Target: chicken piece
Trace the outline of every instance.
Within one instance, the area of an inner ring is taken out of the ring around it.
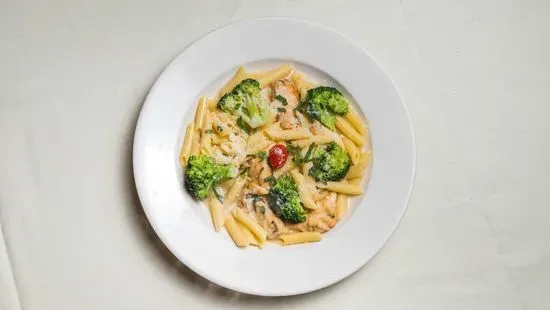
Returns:
[[[289,229],[284,225],[283,221],[276,216],[275,215],[268,207],[265,215],[267,238],[271,240],[275,239],[282,234],[288,233]]]
[[[273,87],[275,92],[274,108],[280,109],[277,118],[280,122],[283,129],[290,129],[295,128],[298,124],[298,120],[295,116],[293,110],[299,103],[299,95],[293,82],[287,79],[282,79],[284,80],[279,80],[273,83]],[[277,99],[278,96],[285,98],[277,101]]]
[[[271,174],[271,169],[268,164],[266,160],[262,160],[258,158],[253,158],[249,160],[248,161],[249,168],[248,173],[249,177],[253,180],[257,180],[259,184],[263,185],[267,182],[262,181]]]
[[[288,225],[287,226],[291,231],[300,232],[305,232],[313,230],[307,225],[307,221],[301,223]]]
[[[218,135],[222,136],[226,136],[230,134],[231,132],[231,128],[234,128],[236,125],[234,121],[228,114],[224,113],[215,113],[212,120],[212,124],[214,129]]]
[[[298,121],[294,115],[293,111],[291,110],[287,110],[286,112],[279,114],[279,118],[281,127],[283,129],[291,129],[295,128],[298,124]]]
[[[225,140],[218,146],[213,147],[211,156],[213,157],[216,162],[223,164],[232,164],[238,166],[246,159],[246,140],[241,136],[232,133],[227,136],[227,140]]]
[[[315,135],[317,135],[319,134],[321,130],[321,126],[320,122],[316,121],[314,121],[311,126],[310,129],[311,133]]]
[[[324,232],[325,232],[336,226],[337,222],[337,220],[326,213],[324,212],[312,212],[309,217],[307,223],[307,225],[315,231]]]
[[[287,107],[286,105],[287,110],[291,110],[297,106],[299,102],[299,94],[294,84],[291,80],[286,79],[282,80],[275,81],[273,85],[275,92],[275,96],[280,95],[286,99]]]
[[[331,192],[321,201],[320,206],[326,210],[327,214],[331,216],[335,216],[336,212],[336,207],[337,193],[333,192]]]
[[[294,111],[295,116],[298,121],[299,125],[303,127],[310,127],[311,123],[309,121],[302,113],[298,111]],[[313,131],[312,132],[313,134]]]
[[[336,226],[337,222],[336,218],[334,217],[335,213],[335,208],[337,193],[331,192],[322,200],[318,202],[318,208],[312,212],[309,216],[307,221],[307,225],[316,231],[325,232]]]
[[[323,200],[328,194],[329,193],[328,191],[323,189],[319,189],[315,188],[317,190],[312,191],[313,198],[315,202],[319,202]]]
[[[336,222],[334,221],[331,222],[327,221],[321,221],[314,230],[321,232],[325,232],[329,230],[335,226]]]
[[[259,179],[260,174],[262,173],[262,169],[264,168],[262,162],[263,161],[258,158],[253,158],[249,160],[248,161],[249,167],[248,174],[251,179],[255,180]]]

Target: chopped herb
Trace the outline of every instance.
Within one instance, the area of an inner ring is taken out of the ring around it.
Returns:
[[[244,122],[240,116],[237,120],[237,125],[244,131],[249,135],[251,134],[251,130],[250,129]]]
[[[221,125],[217,125],[217,127],[216,127],[218,132],[223,132],[223,127]]]
[[[247,154],[246,157],[248,157],[253,158],[257,156],[254,154]]]
[[[203,132],[207,134],[211,134],[214,132],[210,129],[208,129]]]
[[[262,181],[266,182],[269,182],[270,184],[276,181],[276,178],[273,176],[269,176],[263,179],[265,180]]]
[[[292,110],[297,111],[303,111],[301,110],[305,107],[306,103],[307,102],[303,101],[301,102]]]
[[[263,161],[264,160],[267,158],[267,153],[264,151],[260,151],[259,153],[258,151],[257,157],[261,160]]]
[[[258,211],[263,214],[265,214],[265,210],[266,212],[265,206],[262,205],[258,207]]]
[[[315,147],[315,143],[311,143],[313,144],[310,144],[306,153],[304,157],[304,162],[306,162],[306,163],[312,160],[313,151]]]
[[[257,196],[253,198],[253,204],[256,204],[258,202],[263,202],[263,198],[259,195],[257,195]]]
[[[296,164],[297,165],[301,165],[303,161],[301,154],[301,152],[299,151],[295,153],[294,160],[293,160]]]
[[[286,109],[281,107],[278,107],[277,110],[278,112],[285,113],[286,111]]]
[[[241,176],[246,174],[248,172],[249,168],[248,167],[243,169],[242,169],[239,174],[240,176],[241,174]]]
[[[285,97],[282,96],[278,94],[278,95],[275,96],[275,99],[279,101],[285,106],[289,105],[288,104],[288,103]]]
[[[293,161],[298,165],[302,164],[303,160],[301,154],[301,148],[297,146],[292,145],[291,143],[287,143],[287,152],[293,155]]]
[[[263,170],[266,168],[262,167],[259,172],[258,175],[261,175],[263,171]]]
[[[216,187],[214,187],[213,191],[216,197],[219,201],[219,202],[223,204],[223,200],[224,198],[218,191]]]

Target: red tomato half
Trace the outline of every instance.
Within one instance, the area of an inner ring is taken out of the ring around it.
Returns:
[[[275,144],[270,150],[268,160],[269,160],[269,164],[271,168],[276,169],[280,168],[285,164],[288,157],[288,154],[285,146],[281,144]]]

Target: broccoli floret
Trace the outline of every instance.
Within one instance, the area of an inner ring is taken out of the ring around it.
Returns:
[[[309,116],[310,118],[315,119],[322,123],[323,125],[332,130],[335,130],[335,116],[325,108],[322,104],[314,102],[308,102],[305,106],[305,111],[304,109],[305,114]]]
[[[265,124],[269,119],[270,110],[269,103],[264,101],[261,95],[261,90],[259,82],[253,79],[246,79],[242,81],[229,92],[223,95],[217,103],[217,108],[227,113],[240,117],[243,121],[245,123],[252,128],[256,128]]]
[[[231,165],[222,165],[215,163],[211,157],[203,155],[197,156],[193,155],[189,159],[188,163],[186,167],[184,176],[185,186],[190,194],[196,199],[200,200],[204,199],[208,195],[215,185],[222,181],[236,176],[238,172],[237,168]]]
[[[317,181],[321,182],[334,181],[338,181],[344,178],[348,171],[351,164],[350,157],[344,149],[334,142],[332,142],[322,147],[318,147],[313,158],[313,166],[310,168],[309,173]]]
[[[349,111],[349,103],[342,93],[335,88],[324,86],[320,86],[309,90],[303,103],[304,107],[304,112],[311,118],[316,119],[331,130],[335,130],[335,114],[340,115],[346,115]]]
[[[274,213],[284,221],[291,223],[300,223],[306,221],[306,213],[301,203],[298,191],[291,177],[287,175],[276,180],[269,190],[268,199],[269,206]]]

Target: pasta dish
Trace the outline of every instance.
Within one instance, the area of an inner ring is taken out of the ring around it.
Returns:
[[[283,245],[319,241],[324,233],[335,227],[347,212],[350,197],[363,194],[362,180],[367,179],[372,156],[368,130],[365,122],[346,96],[336,87],[313,84],[306,76],[288,64],[272,70],[259,72],[249,72],[241,65],[230,80],[211,98],[204,96],[199,99],[194,120],[187,125],[179,159],[184,171],[184,186],[194,199],[206,202],[210,211],[215,232],[225,228],[237,246],[242,247],[252,245],[262,248],[267,241],[276,241]]]

